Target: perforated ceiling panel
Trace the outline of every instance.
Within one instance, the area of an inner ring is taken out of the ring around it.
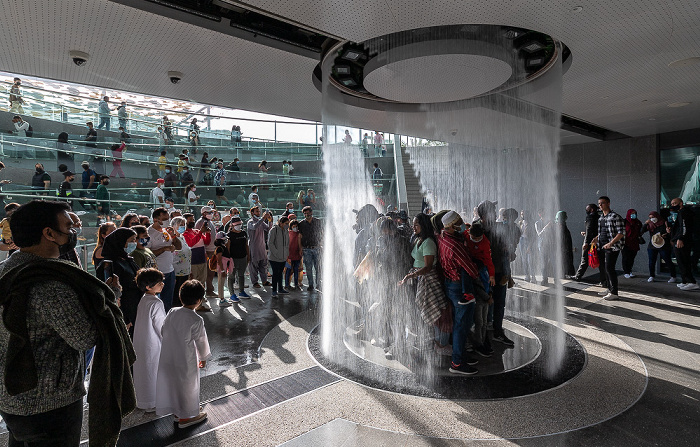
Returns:
[[[700,55],[700,3],[696,0],[487,0],[248,0],[251,5],[351,40],[358,41],[401,30],[457,23],[491,23],[534,29],[558,37],[573,50],[573,65],[564,78],[564,112],[603,127],[635,136],[700,126],[700,64],[669,68],[670,61]],[[310,119],[320,119],[320,95],[310,83],[315,61],[103,0],[0,0],[0,70],[79,82]],[[70,62],[66,53],[73,48],[92,54],[89,64],[79,69]],[[171,85],[164,74],[169,70],[182,71],[186,76],[180,85]],[[686,108],[667,108],[668,103],[691,102]],[[578,5],[584,6],[581,12],[572,11]]]
[[[0,44],[0,70],[151,94],[308,119],[319,119],[320,94],[311,84],[311,74],[316,64],[313,60],[104,0],[1,0]],[[88,63],[81,67],[74,65],[69,57],[69,50],[79,50],[91,54]],[[184,73],[183,81],[176,85],[171,84],[167,76],[169,69]]]
[[[696,0],[659,1],[655,0],[437,0],[387,0],[365,1],[331,0],[248,0],[250,4],[356,41],[363,41],[376,36],[402,30],[449,24],[485,23],[516,26],[544,32],[562,40],[573,51],[573,65],[564,78],[564,112],[590,122],[627,134],[640,135],[700,126],[700,65],[671,68],[667,65],[674,60],[700,55],[700,2]],[[675,102],[692,102],[690,106],[674,109],[666,106]],[[582,6],[583,10],[575,12],[575,6]]]

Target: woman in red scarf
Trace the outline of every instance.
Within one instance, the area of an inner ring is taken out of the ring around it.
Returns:
[[[657,257],[660,255],[666,265],[668,266],[671,277],[668,282],[671,283],[676,283],[676,270],[671,258],[672,247],[669,241],[669,234],[667,231],[667,220],[662,217],[658,212],[653,211],[649,213],[649,219],[643,225],[641,233],[648,232],[650,239],[647,250],[648,254],[649,269],[650,275],[647,282],[653,282],[655,278],[656,265]],[[663,246],[657,248],[652,241],[656,234],[660,234],[663,239]]]
[[[633,209],[628,209],[625,224],[625,243],[622,249],[622,267],[625,274],[625,278],[632,278],[635,276],[632,272],[635,258],[640,249],[640,245],[642,228],[642,223],[637,217],[637,211]]]

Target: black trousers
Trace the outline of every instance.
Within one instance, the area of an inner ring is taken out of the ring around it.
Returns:
[[[625,274],[631,274],[632,270],[636,256],[638,252],[630,249],[626,247],[623,247],[622,252],[622,268]]]
[[[682,281],[682,283],[696,283],[695,279],[692,272],[691,253],[691,248],[690,244],[685,244],[682,249],[675,246],[675,242],[673,242],[674,246],[673,249],[680,272]]]
[[[608,289],[608,291],[614,295],[618,295],[618,281],[616,269],[616,263],[620,253],[620,251],[614,251],[611,249],[601,249],[599,253],[601,281]]]
[[[66,406],[47,412],[34,415],[24,416],[11,415],[0,411],[0,415],[5,421],[9,432],[8,447],[78,447],[80,442],[83,413],[83,401],[80,399],[75,402]]]
[[[587,245],[582,248],[582,254],[579,266],[576,272],[575,277],[581,279],[587,270],[589,266],[589,262],[588,249],[590,249],[590,245]]]

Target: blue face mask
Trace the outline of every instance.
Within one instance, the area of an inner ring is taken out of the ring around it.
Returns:
[[[634,213],[630,215],[631,220],[632,219],[636,219],[637,218],[637,214],[634,214]]]
[[[466,224],[463,223],[460,227],[460,232],[462,232],[462,233],[466,231]]]
[[[181,226],[179,227],[178,228],[178,232],[181,234],[185,232],[186,228],[185,226]]]
[[[143,238],[139,239],[139,243],[143,246],[145,247],[149,243],[150,237],[148,238]]]
[[[137,246],[136,242],[131,242],[129,243],[128,243],[126,248],[126,252],[129,253],[133,252],[137,247]]]
[[[171,172],[170,169],[166,169],[165,171],[166,173],[170,173]]]

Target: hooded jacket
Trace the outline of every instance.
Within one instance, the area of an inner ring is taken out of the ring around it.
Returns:
[[[635,251],[639,251],[640,247],[640,239],[642,231],[642,222],[637,218],[632,219],[630,215],[638,213],[635,209],[629,209],[626,216],[625,223],[625,248]]]

